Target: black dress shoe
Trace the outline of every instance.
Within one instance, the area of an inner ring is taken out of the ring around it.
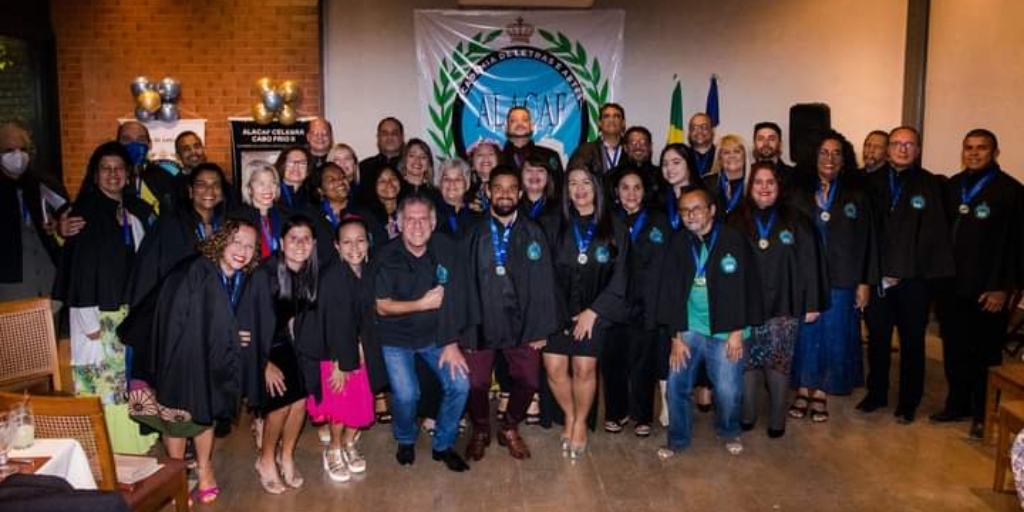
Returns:
[[[971,418],[971,414],[967,413],[962,413],[944,408],[943,410],[929,416],[930,421],[938,423],[947,423],[965,421]]]
[[[440,451],[433,451],[432,456],[433,460],[443,462],[449,470],[456,472],[461,472],[468,471],[470,468],[466,462],[459,456],[455,450],[451,448]]]
[[[770,427],[767,430],[767,434],[769,438],[775,439],[783,437],[785,434],[785,428],[781,429],[774,429]]]
[[[415,462],[415,445],[411,444],[399,444],[396,454],[396,459],[400,465],[406,466],[411,465]]]
[[[911,409],[907,409],[897,408],[894,414],[896,418],[897,423],[904,425],[908,425],[914,422],[916,415],[915,411]]]
[[[977,421],[973,421],[969,431],[969,438],[975,440],[980,440],[984,438],[984,423]]]
[[[755,426],[755,422],[748,423],[744,422],[740,422],[741,429],[742,431],[747,432],[753,430]]]
[[[866,413],[871,413],[879,409],[887,406],[887,402],[883,400],[879,400],[869,394],[857,404],[855,408],[859,411]]]

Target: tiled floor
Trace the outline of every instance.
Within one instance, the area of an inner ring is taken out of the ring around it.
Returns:
[[[993,449],[965,439],[968,424],[933,425],[925,418],[940,402],[944,390],[940,361],[929,358],[928,395],[916,423],[906,427],[895,423],[891,408],[865,417],[852,409],[863,392],[830,400],[831,422],[815,425],[806,420],[790,421],[785,438],[769,440],[760,426],[744,437],[746,449],[739,457],[730,456],[713,434],[711,414],[697,414],[693,445],[687,452],[667,461],[659,461],[654,452],[664,440],[664,429],[657,428],[650,439],[635,439],[631,429],[620,435],[594,434],[587,458],[575,463],[561,457],[557,431],[530,427],[522,430],[535,455],[530,461],[515,461],[494,443],[485,458],[466,473],[456,475],[430,459],[429,438],[420,438],[417,463],[411,468],[399,467],[393,458],[394,444],[386,427],[377,427],[364,434],[361,444],[369,462],[367,474],[343,485],[329,481],[322,471],[315,431],[305,430],[298,453],[299,467],[308,479],[305,488],[274,497],[262,492],[252,469],[254,456],[246,428],[241,428],[217,447],[216,466],[222,493],[217,503],[207,509],[283,512],[332,510],[437,512],[444,511],[733,511],[1019,511],[1014,495],[992,493]],[[929,356],[940,352],[935,339],[929,340]]]

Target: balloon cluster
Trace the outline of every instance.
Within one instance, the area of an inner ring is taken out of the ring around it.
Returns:
[[[269,77],[258,78],[255,84],[255,92],[260,100],[253,106],[252,113],[254,120],[257,124],[266,125],[276,120],[283,125],[291,125],[297,120],[298,114],[293,105],[301,96],[300,88],[294,80],[285,80],[276,85]]]
[[[130,89],[136,104],[135,116],[139,121],[146,122],[156,119],[172,123],[180,118],[180,112],[177,103],[181,95],[181,84],[179,80],[171,77],[166,77],[157,82],[151,82],[146,76],[138,76],[131,83]]]

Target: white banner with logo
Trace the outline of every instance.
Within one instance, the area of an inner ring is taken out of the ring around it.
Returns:
[[[564,161],[580,143],[597,138],[598,110],[601,104],[616,101],[622,63],[624,12],[619,10],[557,11],[483,11],[416,10],[414,18],[417,58],[419,63],[418,86],[428,141],[438,156],[465,155],[466,149],[482,139],[505,143],[504,125],[507,111],[513,106],[527,106],[535,125],[534,141],[561,153]]]

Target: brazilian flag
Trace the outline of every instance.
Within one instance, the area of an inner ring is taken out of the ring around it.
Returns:
[[[666,144],[681,143],[685,141],[685,137],[683,129],[683,113],[681,84],[677,76],[674,76],[675,85],[672,94],[671,99],[670,116]]]

